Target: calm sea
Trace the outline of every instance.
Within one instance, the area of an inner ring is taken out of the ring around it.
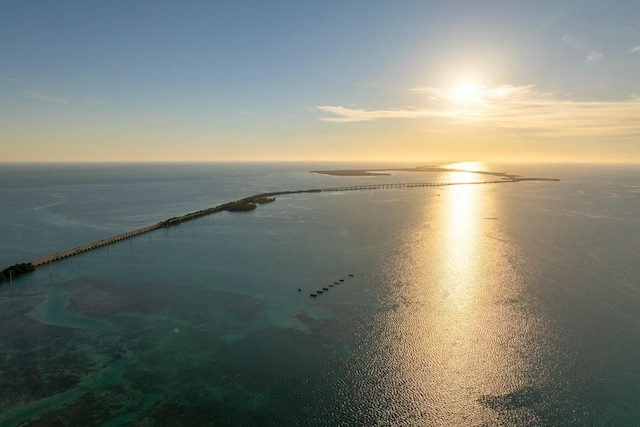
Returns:
[[[484,165],[474,167],[529,176],[560,178],[561,182],[528,182],[405,189],[283,195],[251,212],[216,214],[167,229],[162,229],[60,261],[0,286],[0,425],[52,426],[67,425],[401,426],[640,426],[640,167],[604,165]],[[308,170],[382,167],[378,165],[276,163],[214,164],[0,165],[0,269],[177,216],[263,192],[398,182],[484,181],[493,178],[476,174],[395,172],[388,176],[340,177],[312,174]]]

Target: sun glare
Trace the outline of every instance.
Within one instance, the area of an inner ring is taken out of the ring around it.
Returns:
[[[487,170],[487,168],[482,162],[474,161],[465,161],[463,162],[458,162],[447,164],[446,163],[445,167],[451,169],[456,169],[468,171],[480,171]]]
[[[462,104],[474,104],[483,103],[482,91],[486,87],[472,82],[466,81],[461,83],[454,87],[452,91],[451,98],[455,101]]]

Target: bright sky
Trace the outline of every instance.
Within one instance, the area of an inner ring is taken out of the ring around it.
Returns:
[[[624,0],[379,1],[375,0],[173,1],[0,1],[0,161],[394,160],[401,161],[460,160],[640,161],[640,1]]]

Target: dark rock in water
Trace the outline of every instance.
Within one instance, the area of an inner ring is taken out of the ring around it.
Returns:
[[[301,292],[303,290],[300,288],[298,288],[298,292]]]
[[[490,395],[481,396],[477,401],[484,406],[497,411],[503,411],[512,410],[520,408],[530,408],[539,404],[543,395],[539,390],[532,387],[525,387],[510,393],[496,396]]]

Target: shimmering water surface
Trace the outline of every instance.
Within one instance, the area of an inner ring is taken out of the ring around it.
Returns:
[[[559,182],[526,182],[392,190],[284,195],[252,212],[217,214],[157,231],[47,265],[0,288],[0,425],[219,425],[628,426],[640,423],[640,166],[484,165],[478,169],[563,179]],[[0,268],[257,193],[390,182],[481,181],[494,178],[475,174],[394,172],[391,176],[337,177],[307,173],[315,169],[361,168],[365,165],[283,164],[123,165],[0,165]],[[329,288],[313,299],[310,293]]]

